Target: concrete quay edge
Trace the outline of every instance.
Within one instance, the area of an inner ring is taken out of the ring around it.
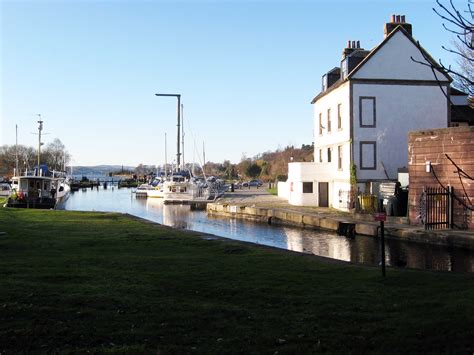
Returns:
[[[207,213],[210,215],[249,220],[276,225],[285,225],[306,228],[328,230],[336,232],[340,230],[341,225],[353,225],[355,235],[361,235],[375,237],[379,237],[379,222],[369,222],[367,216],[360,220],[357,215],[351,216],[339,216],[314,212],[302,211],[296,211],[297,207],[289,209],[285,208],[278,208],[241,205],[225,201],[221,202],[207,203]],[[390,221],[385,223],[385,235],[388,237],[408,241],[447,246],[457,247],[470,250],[474,250],[474,232],[453,230],[425,231],[422,226],[413,226],[401,223],[391,223]],[[400,221],[395,219],[396,222]]]

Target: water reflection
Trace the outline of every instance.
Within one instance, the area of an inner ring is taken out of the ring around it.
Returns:
[[[318,232],[316,238],[306,234],[314,234],[314,231],[311,232],[289,227],[281,227],[287,238],[287,249],[301,252],[314,254],[338,260],[351,261],[351,248],[350,239],[342,236],[338,236],[332,233],[322,232]]]
[[[189,206],[181,205],[164,205],[162,199],[138,199],[132,194],[130,189],[107,189],[78,191],[71,195],[64,207],[68,210],[105,211],[128,213],[176,228],[192,230],[209,233],[233,239],[282,248],[300,252],[313,254],[360,264],[378,265],[380,261],[379,253],[380,247],[379,240],[371,237],[358,236],[352,239],[337,235],[331,232],[308,230],[297,228],[272,226],[240,220],[217,217],[207,217],[205,211],[191,211]],[[474,253],[462,249],[434,246],[418,243],[387,239],[386,244],[386,264],[392,266],[445,271],[468,272],[474,272]]]

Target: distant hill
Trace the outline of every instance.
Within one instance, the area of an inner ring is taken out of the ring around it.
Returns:
[[[111,172],[117,172],[126,171],[132,171],[136,168],[131,166],[113,165],[100,165],[96,166],[73,166],[73,175],[94,176],[108,175]]]

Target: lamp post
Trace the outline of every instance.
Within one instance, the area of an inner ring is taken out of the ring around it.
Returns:
[[[177,97],[177,169],[179,172],[180,166],[180,154],[181,156],[180,149],[180,121],[181,115],[180,111],[181,107],[180,99],[181,95],[179,94],[161,94],[157,93],[156,96],[163,97]]]

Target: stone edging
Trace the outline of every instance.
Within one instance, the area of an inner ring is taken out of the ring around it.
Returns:
[[[211,215],[242,219],[277,225],[287,225],[307,228],[322,229],[334,231],[348,231],[343,226],[349,226],[349,231],[355,235],[363,235],[367,236],[378,237],[378,224],[375,222],[362,221],[343,217],[334,217],[308,213],[252,206],[238,205],[219,203],[209,203],[207,206],[207,214]],[[425,231],[420,229],[410,228],[404,228],[396,225],[386,224],[385,232],[388,237],[402,240],[447,246],[451,246],[474,250],[474,235],[469,236],[456,234],[451,231]]]

